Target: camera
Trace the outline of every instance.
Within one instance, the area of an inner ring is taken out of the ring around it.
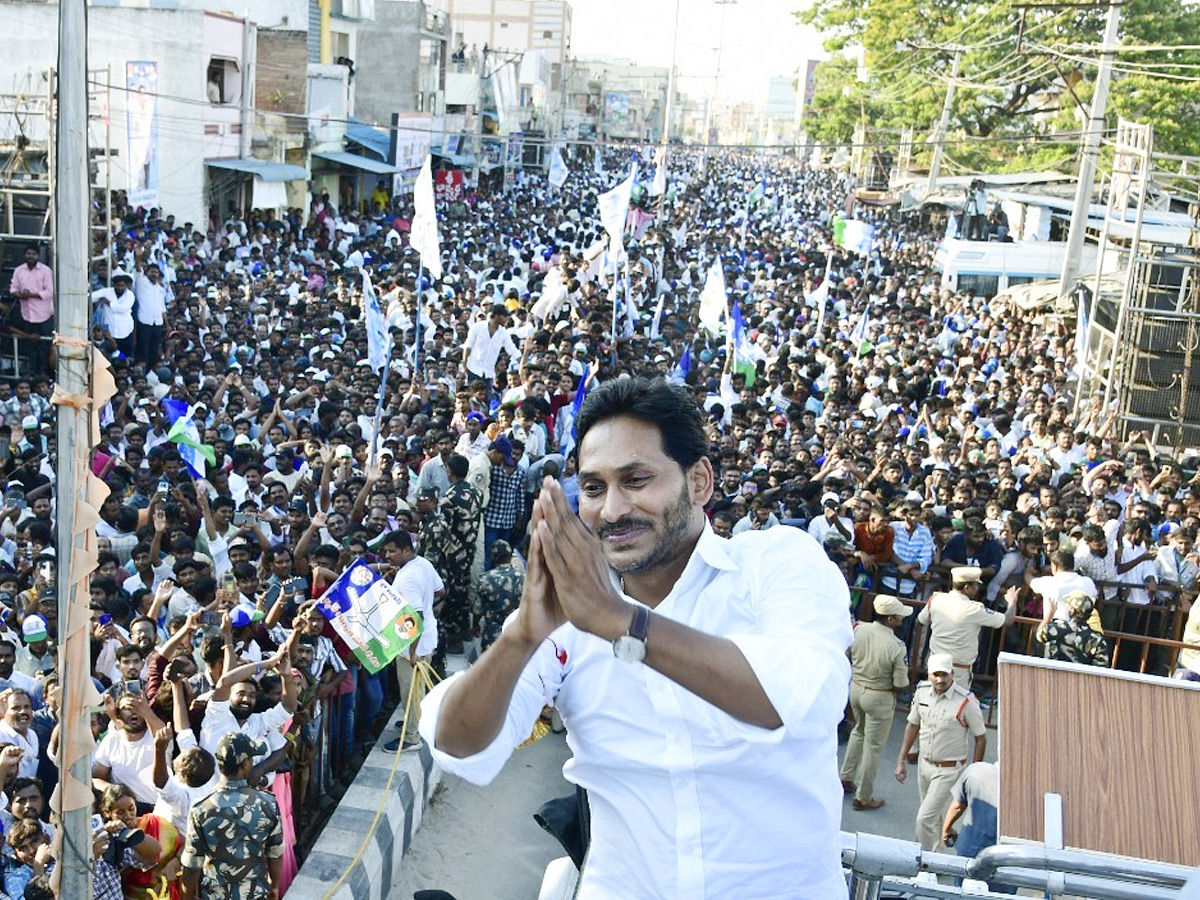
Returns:
[[[142,830],[134,828],[122,828],[121,830],[111,835],[109,845],[104,854],[104,859],[116,868],[120,868],[125,850],[140,845],[146,836]]]

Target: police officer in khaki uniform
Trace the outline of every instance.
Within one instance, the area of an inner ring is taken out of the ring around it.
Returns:
[[[920,739],[919,788],[921,801],[916,820],[916,839],[924,850],[941,850],[941,827],[951,799],[952,788],[965,765],[970,761],[977,762],[983,759],[987,745],[986,731],[981,710],[974,696],[965,688],[954,683],[954,660],[947,654],[931,654],[928,664],[929,681],[920,682],[915,691],[902,742],[895,772],[896,779],[903,783],[908,775],[905,759],[918,735]]]
[[[857,624],[852,644],[847,652],[851,662],[850,704],[855,719],[840,774],[842,785],[846,793],[854,793],[853,806],[855,810],[873,810],[882,807],[885,801],[872,795],[874,781],[895,714],[895,693],[908,686],[905,646],[894,633],[913,609],[895,597],[880,594],[873,601],[875,621]]]
[[[1004,612],[989,609],[977,599],[983,591],[980,567],[962,566],[951,569],[952,591],[933,593],[916,620],[930,629],[929,650],[931,654],[947,654],[952,657],[955,670],[955,680],[965,690],[969,690],[972,669],[979,651],[979,634],[983,627],[1000,628],[1011,624],[1016,615],[1015,589],[1006,594],[1007,608]]]

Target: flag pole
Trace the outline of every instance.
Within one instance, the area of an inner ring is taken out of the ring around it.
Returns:
[[[368,464],[368,469],[373,467],[377,454],[387,379],[389,370],[389,365],[392,347],[392,336],[389,328],[387,350],[380,377],[380,383],[377,396],[377,404],[374,419],[370,451],[370,456]]]

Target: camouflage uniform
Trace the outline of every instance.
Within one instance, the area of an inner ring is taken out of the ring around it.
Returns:
[[[1082,594],[1070,599],[1071,617],[1066,620],[1054,619],[1045,626],[1045,657],[1074,663],[1110,667],[1110,651],[1105,637],[1090,627],[1087,620],[1095,606],[1090,597]]]
[[[445,610],[443,618],[447,642],[466,640],[469,636],[470,590],[470,572],[482,510],[481,495],[476,488],[463,479],[451,483],[441,499],[439,510],[446,523],[445,539],[442,545],[442,556],[445,568],[439,571],[445,584]]]
[[[447,567],[445,559],[445,552],[448,545],[448,522],[440,511],[435,509],[422,517],[419,527],[417,551],[430,562],[445,581],[447,577]]]
[[[199,897],[231,900],[266,900],[270,886],[268,860],[281,858],[283,851],[283,837],[279,810],[273,797],[252,788],[243,779],[228,779],[222,776],[221,785],[210,795],[193,806],[189,815],[185,847],[181,859],[184,869],[201,869]],[[219,764],[237,764],[253,758],[255,744],[245,735],[239,732],[223,736],[215,754]]]
[[[481,617],[480,624],[481,645],[484,650],[498,638],[506,615],[519,604],[524,584],[524,573],[510,563],[492,569],[481,576],[476,583],[477,601],[474,612]]]

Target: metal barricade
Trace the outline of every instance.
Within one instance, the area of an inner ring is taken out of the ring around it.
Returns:
[[[1195,871],[1182,866],[1078,850],[1050,850],[1036,845],[999,845],[987,848],[975,858],[923,851],[918,843],[873,834],[842,832],[842,865],[847,871],[851,900],[879,900],[886,895],[913,898],[998,898],[1012,895],[959,887],[962,878],[1011,887],[1035,889],[1053,895],[1067,894],[1097,900],[1169,900],[1180,897],[1180,891]],[[922,872],[944,877],[947,883],[926,883],[915,880]]]

